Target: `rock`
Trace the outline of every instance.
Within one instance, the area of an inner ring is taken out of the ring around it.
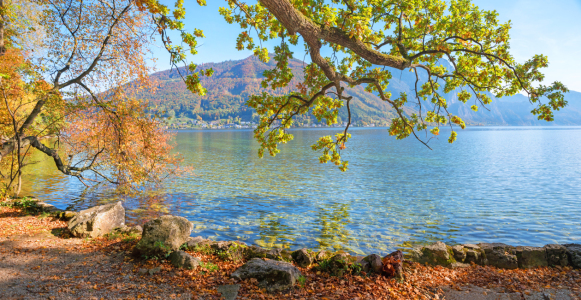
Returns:
[[[170,215],[166,215],[152,220],[144,224],[143,233],[141,239],[134,248],[135,254],[150,256],[165,256],[174,251],[179,250],[180,246],[187,241],[192,229],[192,224],[184,218]]]
[[[538,247],[518,246],[520,247],[516,247],[516,253],[518,265],[519,268],[532,268],[544,266],[548,265],[547,261],[547,257],[545,249],[546,248]]]
[[[234,242],[226,241],[220,241],[212,243],[211,243],[210,247],[215,250],[225,252],[229,250],[231,246],[235,244]]]
[[[237,297],[240,286],[239,284],[235,284],[233,285],[222,285],[217,287],[217,290],[225,300],[233,300]]]
[[[351,264],[356,262],[356,258],[351,256],[347,253],[338,253],[330,258],[329,261],[329,267],[328,272],[339,277],[342,277],[348,270],[348,266]]]
[[[278,291],[287,289],[293,287],[301,274],[299,270],[290,263],[271,260],[265,260],[258,258],[254,258],[232,273],[231,277],[240,280],[251,278],[254,278],[258,280],[260,286],[265,288],[269,291]]]
[[[173,265],[178,268],[193,269],[197,268],[201,262],[199,259],[183,251],[179,250],[180,251],[175,251],[170,254],[169,259],[172,264]]]
[[[466,263],[474,263],[480,265],[484,265],[484,252],[479,246],[472,244],[465,244],[461,246],[463,246],[463,250],[466,254],[466,257],[463,262]]]
[[[324,260],[329,259],[332,255],[331,253],[325,250],[321,250],[316,254],[315,259],[318,262],[320,262]]]
[[[444,293],[444,299],[449,300],[523,300],[521,293],[515,292],[510,292],[506,293],[499,289],[492,289],[484,288],[472,285],[467,285],[463,286],[455,286],[454,288],[451,286],[445,286],[441,288]]]
[[[544,247],[546,251],[547,261],[549,266],[568,266],[569,264],[569,260],[567,252],[567,248],[561,245],[555,244],[548,244],[550,245],[545,245]]]
[[[515,247],[511,246],[501,243],[482,243],[478,245],[484,252],[486,261],[482,261],[486,264],[500,268],[509,269],[514,269],[518,268],[518,263],[517,258],[515,254]]]
[[[77,215],[77,213],[73,211],[62,211],[57,214],[57,217],[62,220],[68,221],[70,220]]]
[[[308,252],[306,248],[303,248],[292,252],[291,256],[294,262],[299,266],[305,268],[312,264],[313,260],[311,256]]]
[[[430,245],[419,248],[415,248],[412,254],[414,259],[421,263],[427,263],[431,265],[450,266],[451,263],[455,262],[455,261],[450,252],[451,252],[446,245],[442,242],[437,242]]]
[[[53,205],[43,202],[38,201],[37,203],[36,201],[36,205],[41,211],[50,212],[55,212],[59,213],[63,211],[57,208]]]
[[[161,267],[157,267],[155,268],[149,269],[148,271],[150,275],[152,275],[161,271]]]
[[[136,234],[141,235],[143,230],[141,226],[137,225],[135,226],[125,226],[118,228],[117,228],[113,231],[123,234]]]
[[[363,271],[366,273],[370,273],[370,264],[366,261],[363,259],[366,257],[362,256],[356,256],[355,259],[355,263],[360,265],[362,271]]]
[[[209,245],[216,253],[224,259],[235,261],[241,260],[244,256],[244,248],[247,248],[243,242],[230,242],[222,241],[220,242],[215,242]]]
[[[282,261],[292,261],[292,254],[290,251],[279,248],[275,248],[275,249],[268,250],[266,253],[266,258]]]
[[[385,276],[391,277],[395,277],[399,279],[403,279],[403,268],[404,256],[401,250],[397,250],[385,256],[382,261],[383,264],[382,273]]]
[[[452,269],[454,269],[467,268],[471,266],[470,264],[458,262],[456,262],[452,263],[449,267]]]
[[[523,293],[524,300],[570,300],[579,299],[580,294],[575,295],[571,290],[565,289],[543,289],[539,291],[530,291]]]
[[[460,245],[456,245],[452,247],[454,258],[457,262],[464,262],[467,256],[465,251],[464,250],[464,246]]]
[[[364,260],[363,261],[367,263],[367,270],[365,270],[365,266],[363,264],[362,267],[366,273],[371,273],[380,274],[382,271],[383,266],[382,259],[379,255],[375,254],[371,254],[362,259]]]
[[[564,247],[568,250],[568,254],[570,265],[575,268],[581,269],[581,244],[565,244]]]
[[[141,235],[143,233],[143,229],[140,225],[136,225],[134,226],[129,226],[127,232],[130,233],[137,234]]]
[[[273,248],[275,249],[268,250],[266,253],[266,257],[270,259],[278,260],[282,260],[282,250],[284,249],[278,248]],[[292,257],[291,258],[292,260]]]
[[[412,248],[406,255],[407,260],[410,261],[421,263],[425,263],[421,261],[423,260],[423,258],[422,247],[420,246],[416,246]]]
[[[269,251],[265,249],[255,245],[251,245],[245,249],[245,256],[250,259],[255,258],[266,258],[267,254]]]
[[[125,210],[120,202],[104,205],[98,206],[81,211],[69,221],[68,228],[73,236],[80,237],[89,237],[93,238],[102,236],[110,232],[115,228],[124,226],[125,218]]]
[[[284,249],[280,252],[280,259],[281,257],[283,261],[291,262],[292,260],[292,252],[288,250]]]
[[[200,236],[197,237],[188,237],[187,241],[184,244],[185,248],[186,248],[189,250],[194,250],[195,248],[204,244],[207,244],[211,241],[203,238]]]

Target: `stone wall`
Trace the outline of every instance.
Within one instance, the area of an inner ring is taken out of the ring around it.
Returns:
[[[542,247],[518,246],[513,246],[501,243],[492,243],[466,244],[451,246],[447,245],[442,242],[437,242],[427,246],[413,248],[407,260],[430,265],[438,265],[452,268],[469,266],[471,263],[484,266],[488,265],[504,269],[531,268],[547,266],[571,266],[575,268],[581,268],[581,244],[564,244],[566,245],[552,244],[546,245]]]

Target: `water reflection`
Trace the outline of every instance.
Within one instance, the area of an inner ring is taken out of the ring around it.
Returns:
[[[177,148],[195,168],[195,175],[174,180],[161,189],[155,189],[137,197],[116,194],[115,189],[102,187],[87,190],[75,179],[64,176],[54,169],[53,162],[41,156],[34,159],[41,161],[26,170],[24,193],[46,200],[63,209],[83,209],[97,204],[124,200],[129,223],[141,223],[166,213],[184,216],[194,223],[193,234],[223,240],[237,239],[270,247],[345,249],[355,253],[388,252],[400,247],[440,240],[451,242],[502,242],[514,244],[533,245],[581,241],[581,203],[581,156],[577,155],[581,144],[581,127],[484,128],[476,127],[460,132],[458,141],[450,146],[445,139],[432,141],[433,152],[411,139],[399,141],[389,137],[385,129],[355,129],[349,146],[343,154],[350,163],[350,171],[341,174],[334,165],[320,165],[310,147],[319,136],[335,134],[336,129],[294,130],[295,140],[282,146],[283,150],[276,158],[256,158],[257,145],[250,131],[184,131],[177,134]]]

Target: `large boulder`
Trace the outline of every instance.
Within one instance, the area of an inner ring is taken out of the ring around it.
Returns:
[[[313,263],[313,259],[309,252],[308,252],[306,248],[305,248],[294,251],[291,255],[292,257],[294,262],[299,266],[305,268],[312,264]]]
[[[294,266],[290,263],[272,260],[265,260],[258,258],[254,258],[232,273],[231,277],[240,280],[251,278],[257,279],[260,286],[267,289],[269,291],[277,291],[289,289],[295,285],[297,279],[301,276],[301,272]]]
[[[482,243],[478,245],[484,252],[486,261],[484,262],[488,265],[500,268],[509,269],[514,269],[518,268],[518,263],[516,253],[516,248],[502,243]]]
[[[175,251],[170,254],[169,259],[172,264],[173,265],[178,268],[193,269],[197,268],[201,262],[199,259],[183,251],[179,250],[180,251]]]
[[[576,268],[581,269],[581,244],[566,244],[563,246],[567,248],[570,263],[572,267]]]
[[[166,215],[152,220],[144,224],[143,229],[142,237],[135,247],[135,254],[145,256],[153,256],[164,257],[175,251],[179,250],[180,246],[186,242],[191,234],[192,225],[186,218],[174,216]]]
[[[532,268],[546,266],[548,265],[547,258],[547,254],[544,247],[536,247],[520,246],[516,248],[516,254],[518,262],[518,268]]]
[[[568,266],[569,264],[569,260],[567,252],[567,248],[565,246],[556,244],[550,244],[544,246],[546,252],[548,264],[550,266]]]
[[[109,233],[114,229],[125,225],[125,211],[120,201],[110,204],[93,207],[79,212],[68,222],[68,228],[73,236],[85,238],[85,237],[89,237],[93,238],[102,236]]]

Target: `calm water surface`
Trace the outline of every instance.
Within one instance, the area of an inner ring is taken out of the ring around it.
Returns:
[[[141,197],[120,197],[111,190],[103,188],[88,190],[74,178],[66,178],[53,169],[50,161],[42,161],[28,170],[27,181],[33,183],[23,192],[48,201],[58,207],[78,210],[122,198],[131,223],[142,223],[159,215],[168,213],[184,216],[195,224],[193,234],[220,240],[237,239],[267,247],[344,249],[354,253],[387,252],[410,245],[438,240],[454,243],[477,242],[499,242],[524,245],[542,245],[550,243],[581,242],[581,127],[472,127],[460,132],[456,144],[448,144],[445,130],[440,139],[430,141],[431,151],[413,139],[398,141],[388,136],[387,129],[357,128],[352,130],[353,137],[342,156],[350,162],[349,171],[342,173],[333,164],[321,165],[310,147],[320,135],[334,135],[338,129],[294,129],[295,140],[282,147],[282,152],[276,157],[257,158],[257,147],[252,131],[182,131],[177,134],[178,149],[195,168],[195,175],[172,181],[163,188]]]

